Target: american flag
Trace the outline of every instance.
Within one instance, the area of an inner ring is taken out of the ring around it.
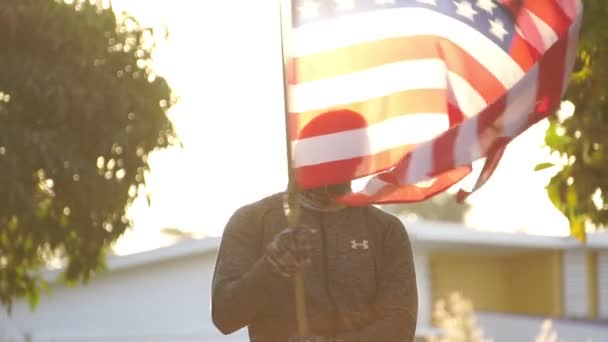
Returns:
[[[350,204],[412,202],[426,199],[454,185],[471,172],[473,161],[486,158],[485,165],[474,190],[483,185],[492,174],[508,142],[558,108],[575,61],[582,11],[581,0],[292,0],[283,38],[287,64],[288,125],[296,177],[301,188],[309,188],[371,176],[362,191],[344,196],[343,201]],[[461,200],[469,194],[462,192]]]

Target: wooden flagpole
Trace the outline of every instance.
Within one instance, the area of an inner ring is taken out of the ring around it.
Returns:
[[[283,0],[279,0],[279,4],[281,49],[283,69],[284,114],[285,116],[285,133],[287,158],[288,176],[288,187],[284,210],[288,222],[288,226],[293,227],[299,225],[300,209],[297,196],[299,191],[298,186],[293,169],[293,156],[290,139],[289,128],[289,113],[287,68],[288,59],[288,55],[285,44],[285,27],[291,27],[291,6],[284,6]],[[304,337],[309,335],[309,329],[306,304],[304,288],[304,275],[301,271],[294,275],[294,287],[298,336]]]

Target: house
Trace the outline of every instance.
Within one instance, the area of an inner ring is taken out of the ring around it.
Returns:
[[[585,246],[570,238],[484,232],[468,229],[462,225],[433,222],[415,222],[407,224],[414,249],[419,295],[419,321],[418,334],[422,336],[440,333],[433,325],[432,314],[433,303],[455,291],[472,300],[481,326],[494,341],[533,341],[545,317],[553,319],[555,327],[562,341],[608,341],[608,234],[593,234]],[[17,302],[10,317],[0,313],[0,341],[62,342],[133,341],[161,341],[165,342],[200,341],[247,341],[245,330],[230,336],[223,336],[212,326],[210,315],[210,284],[219,238],[199,240],[186,240],[172,246],[132,255],[109,258],[109,270],[93,279],[88,285],[71,288],[53,282],[51,295],[42,299],[35,312],[31,312],[25,302]],[[51,281],[58,275],[57,270],[44,275]]]
[[[532,236],[523,234],[495,233],[464,229],[461,225],[435,222],[420,222],[409,225],[415,252],[416,269],[418,273],[421,311],[419,318],[424,326],[432,325],[432,318],[428,311],[436,301],[457,291],[472,301],[480,324],[488,337],[493,337],[497,341],[533,341],[544,319],[551,319],[561,341],[608,341],[608,233],[591,234],[587,244],[583,245],[569,237]]]
[[[218,239],[184,241],[173,246],[121,257],[111,257],[108,261],[108,271],[99,275],[86,286],[72,288],[57,284],[52,284],[52,295],[41,300],[35,312],[30,312],[27,303],[19,302],[15,306],[11,317],[0,317],[0,341],[63,342],[99,342],[104,341],[133,342],[232,341],[245,341],[243,333],[225,338],[220,335],[211,323],[209,303],[211,279]],[[51,280],[58,276],[57,271],[46,273],[47,279]],[[16,339],[2,338],[2,332],[8,332]],[[17,340],[16,336],[27,336]]]

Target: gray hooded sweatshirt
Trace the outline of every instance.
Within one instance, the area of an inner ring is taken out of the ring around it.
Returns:
[[[312,242],[312,267],[306,271],[304,281],[310,329],[314,335],[336,337],[345,342],[410,342],[414,339],[418,308],[415,272],[412,251],[407,232],[399,219],[372,206],[360,207],[348,207],[335,212],[323,212],[302,207],[300,221],[319,230]],[[285,342],[297,332],[293,286],[293,280],[275,274],[263,257],[265,248],[287,224],[283,209],[282,192],[237,209],[225,228],[217,257],[212,286],[212,315],[214,324],[223,334],[229,334],[247,326],[251,342]]]

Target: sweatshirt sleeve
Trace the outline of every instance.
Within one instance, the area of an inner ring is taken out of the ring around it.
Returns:
[[[375,304],[376,321],[357,331],[348,332],[340,336],[342,342],[349,342],[389,341],[398,342],[410,342],[414,340],[416,328],[418,305],[418,299],[413,254],[409,238],[403,224],[395,218],[384,240],[384,250],[382,254],[382,260],[380,277],[380,286]]]
[[[229,220],[223,234],[216,261],[212,283],[212,319],[216,327],[224,334],[230,334],[250,324],[261,308],[263,308],[268,299],[267,286],[281,277],[274,273],[263,257],[264,250],[262,233],[263,229],[261,221],[251,206],[247,206],[237,210]]]

